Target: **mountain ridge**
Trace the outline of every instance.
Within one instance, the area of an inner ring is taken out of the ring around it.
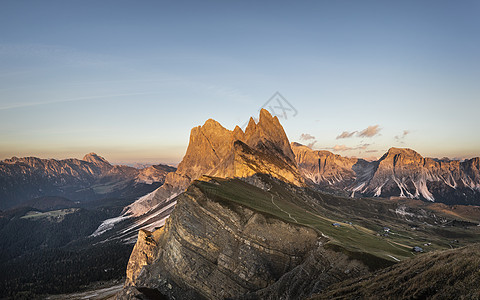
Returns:
[[[477,157],[461,161],[457,160],[440,160],[424,157],[414,150],[407,148],[391,148],[378,160],[369,162],[361,159],[343,157],[324,150],[314,150],[297,143],[292,143],[292,148],[295,153],[299,168],[304,176],[320,187],[331,187],[350,192],[352,197],[356,194],[365,196],[382,197],[398,196],[431,201],[436,201],[448,204],[480,204],[480,158]]]
[[[59,196],[68,198],[75,201],[81,201],[98,198],[111,193],[122,186],[126,186],[127,182],[133,182],[130,184],[143,184],[162,183],[167,173],[176,169],[168,166],[152,166],[141,170],[126,166],[112,165],[102,157],[92,152],[84,156],[83,160],[71,158],[61,160],[53,159],[44,159],[33,157],[26,157],[22,158],[14,157],[0,161],[0,209],[7,209],[35,198],[46,196]]]

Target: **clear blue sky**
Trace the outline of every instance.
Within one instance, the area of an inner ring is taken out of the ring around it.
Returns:
[[[48,158],[82,157],[85,153],[94,151],[113,162],[178,162],[186,150],[190,129],[213,117],[230,129],[247,121],[276,91],[280,92],[298,112],[281,120],[290,140],[312,145],[316,149],[328,149],[346,156],[378,157],[391,146],[413,148],[425,156],[471,157],[480,155],[480,1],[305,1],[300,2],[259,1],[0,1],[0,159],[15,156],[36,156]],[[344,132],[347,138],[336,138]]]

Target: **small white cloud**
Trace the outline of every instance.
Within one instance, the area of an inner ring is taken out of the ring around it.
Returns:
[[[354,149],[353,148],[345,146],[346,145],[336,145],[330,150],[341,152],[346,151]]]
[[[372,137],[378,135],[381,129],[379,126],[380,125],[372,125],[374,126],[369,126],[365,129],[357,133],[357,136],[362,137]]]
[[[341,152],[355,150],[365,150],[371,145],[369,144],[361,144],[354,147],[350,147],[342,144],[343,145],[336,145],[332,147],[328,148],[324,148],[326,149],[334,151]]]
[[[356,131],[351,132],[345,131],[344,130],[341,134],[336,137],[336,139],[350,138],[351,137],[356,133],[358,132]]]
[[[307,133],[302,133],[300,137],[300,140],[306,140],[304,141],[308,140],[315,139],[315,137]]]
[[[358,137],[372,137],[378,135],[381,129],[378,125],[371,125],[373,126],[369,126],[363,130],[359,131],[354,131],[348,132],[350,131],[344,131],[339,135],[335,139],[340,139],[351,138],[355,136]]]
[[[404,130],[402,134],[400,135],[398,135],[394,137],[397,142],[404,143],[404,140],[407,135],[411,133],[409,130]]]

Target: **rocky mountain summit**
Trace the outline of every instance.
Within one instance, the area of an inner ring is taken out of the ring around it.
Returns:
[[[196,127],[191,130],[190,139],[186,153],[175,172],[167,174],[164,185],[158,189],[153,197],[132,204],[127,210],[134,215],[141,215],[160,205],[165,206],[170,204],[174,197],[185,190],[191,182],[204,175],[208,175],[227,178],[250,178],[252,182],[256,179],[251,177],[257,174],[269,174],[278,179],[297,185],[302,185],[304,181],[297,168],[295,158],[287,137],[277,117],[273,117],[267,110],[261,109],[258,124],[251,118],[244,132],[238,126],[232,131],[225,128],[215,120],[210,119],[206,121],[204,125]]]
[[[413,150],[405,148],[390,148],[379,160],[370,162],[360,159],[342,157],[327,151],[316,151],[294,142],[291,147],[295,153],[299,168],[302,174],[312,182],[321,187],[333,187],[347,191],[352,195],[384,197],[396,196],[440,202],[448,204],[480,204],[480,158],[476,157],[462,161],[454,160],[425,158]]]
[[[35,198],[47,196],[60,196],[76,201],[92,200],[115,194],[122,193],[122,189],[131,188],[136,185],[159,183],[163,183],[166,174],[175,170],[175,168],[163,165],[152,166],[141,170],[126,166],[112,165],[102,157],[94,153],[88,153],[82,160],[74,159],[57,160],[53,159],[42,159],[34,157],[19,158],[15,157],[0,162],[0,209],[7,209],[21,204]]]

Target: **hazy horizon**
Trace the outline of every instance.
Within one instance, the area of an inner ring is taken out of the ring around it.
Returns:
[[[185,153],[191,128],[201,125],[211,117],[229,129],[244,124],[250,116],[258,117],[258,110],[278,91],[296,112],[280,110],[275,99],[267,105],[275,109],[290,140],[345,156],[366,158],[379,157],[391,147],[411,148],[425,157],[461,159],[480,156],[480,141],[478,137],[480,102],[480,18],[480,3],[476,1],[403,1],[397,4],[378,1],[308,1],[300,3],[272,2],[226,2],[218,1],[170,3],[153,1],[121,2],[9,1],[1,4],[0,19],[0,159],[29,156],[60,159],[72,157],[81,158],[87,153],[95,152],[113,163],[178,163]]]

